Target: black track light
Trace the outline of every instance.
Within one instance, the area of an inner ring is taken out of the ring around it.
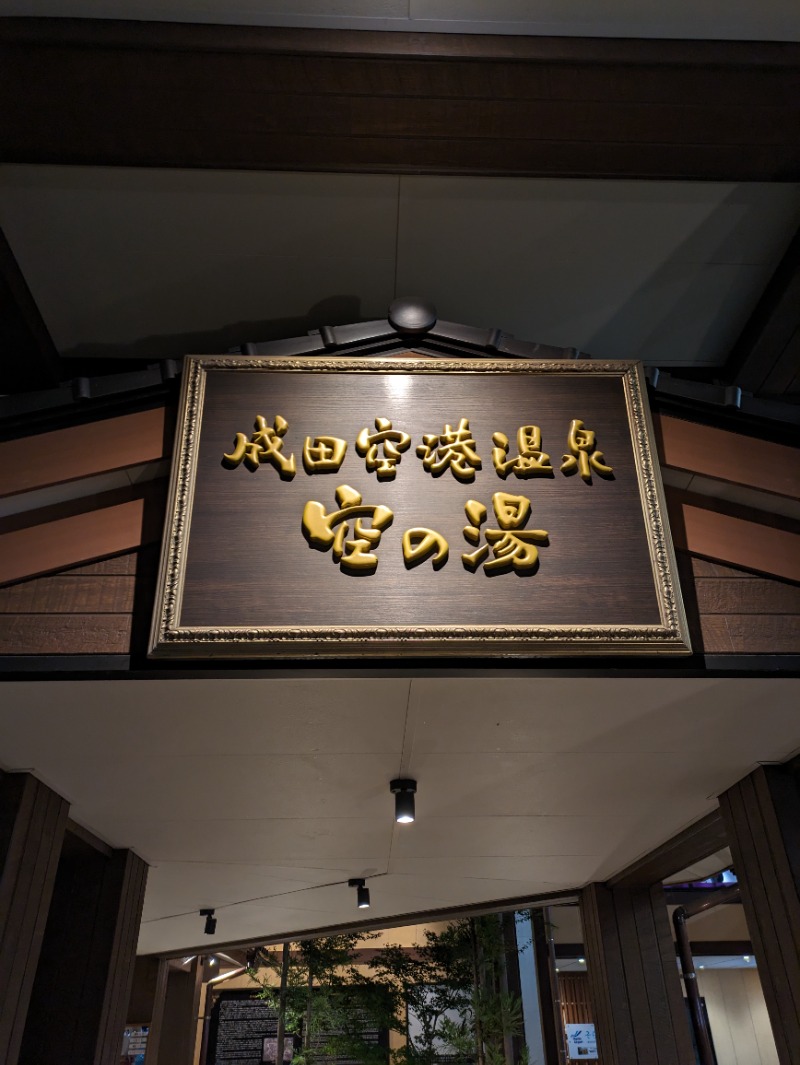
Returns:
[[[364,878],[357,878],[348,880],[348,886],[357,888],[357,905],[359,909],[365,909],[370,907],[370,893],[368,888],[366,887]]]
[[[415,795],[417,788],[416,780],[409,779],[395,779],[390,782],[390,790],[395,796],[395,819],[398,824],[413,823],[415,819]]]
[[[207,935],[214,935],[216,931],[217,921],[214,915],[216,910],[212,909],[201,909],[199,912],[201,916],[205,917],[204,933]]]

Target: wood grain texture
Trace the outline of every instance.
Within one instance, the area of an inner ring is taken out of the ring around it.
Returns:
[[[448,173],[791,180],[800,172],[800,140],[796,92],[797,45],[758,42],[750,54],[741,42],[575,40],[446,34],[365,33],[131,23],[101,20],[6,19],[0,35],[0,128],[9,161],[203,167]]]
[[[68,802],[28,773],[0,773],[0,930],[0,1062],[15,1063],[23,1035],[30,1000],[67,820]]]
[[[62,1058],[84,1065],[119,1065],[120,1036],[126,1019],[147,870],[145,863],[129,850],[114,850],[109,857],[74,839],[61,858],[21,1050],[20,1065],[33,1065]],[[64,958],[70,958],[70,981],[63,981]]]
[[[124,654],[130,652],[131,618],[130,614],[26,615],[9,614],[0,618],[0,654],[10,655],[57,654]]]
[[[701,617],[702,649],[707,653],[772,654],[797,654],[800,650],[800,616],[747,614],[738,616],[710,615]]]
[[[796,1065],[800,1033],[800,790],[796,775],[786,767],[762,766],[720,796],[720,805],[742,893],[742,902],[759,967],[759,973],[781,1065]]]
[[[665,491],[674,544],[677,549],[800,583],[800,535],[788,529],[776,527],[711,509],[713,501],[691,493],[668,487]]]
[[[110,614],[130,613],[133,609],[135,576],[85,575],[67,574],[39,578],[0,589],[0,614]]]
[[[7,531],[0,533],[0,585],[133,550],[158,540],[161,536],[166,485],[163,481],[152,481],[129,489],[106,493],[86,501],[77,500],[71,506],[48,508],[48,514],[24,515],[25,521],[6,522]]]
[[[0,442],[0,497],[28,491],[160,460],[171,453],[172,437],[172,413],[166,406],[73,426],[34,436]]]
[[[800,615],[800,585],[753,577],[749,580],[729,577],[722,578],[708,577],[698,579],[695,584],[698,606],[701,615],[781,615]]]
[[[611,888],[602,884],[590,884],[582,891],[581,902],[588,975],[592,1006],[597,1025],[598,1043],[608,1065],[626,1065],[630,1062],[651,1062],[655,1065],[688,1065],[692,1060],[691,1044],[664,899],[660,886],[629,889],[622,886]]]
[[[131,551],[95,562],[73,567],[66,572],[70,575],[79,576],[86,575],[90,576],[103,575],[120,576],[135,575],[137,571],[137,564],[139,556],[139,551]]]
[[[207,371],[180,622],[184,626],[343,625],[658,625],[660,621],[622,381],[619,376],[446,373],[392,376],[339,373],[300,374],[272,371],[254,373],[246,369]],[[302,535],[302,508],[312,499],[335,511],[334,489],[343,483],[355,487],[366,503],[388,505],[396,517],[375,552],[379,564],[374,574],[356,578],[334,565],[331,553],[313,549]],[[487,527],[496,526],[491,495],[499,491],[522,495],[533,504],[526,528],[546,529],[550,538],[539,550],[539,569],[524,578],[510,571],[491,578],[485,570],[468,571],[460,555],[474,548],[464,537],[466,502],[474,498],[488,507]],[[294,454],[299,471],[292,480],[281,479],[273,466],[226,468],[222,458],[237,431],[250,435],[256,413],[289,420],[283,453]],[[441,433],[446,422],[455,425],[466,417],[483,464],[470,483],[458,480],[448,468],[437,478],[426,472],[416,451],[424,433]],[[511,439],[510,458],[516,455],[516,429],[536,421],[555,468],[553,477],[500,479],[491,462],[492,434],[499,429]],[[353,446],[360,431],[385,415],[413,438],[393,480],[377,481]],[[579,417],[597,433],[598,445],[615,471],[612,479],[594,475],[591,485],[558,472],[571,419]],[[407,569],[399,545],[404,530],[418,527],[435,528],[450,544],[450,561],[436,573],[429,563]],[[344,464],[337,473],[308,475],[301,464],[302,441],[324,432],[349,442]]]
[[[800,452],[796,448],[739,434],[662,414],[655,413],[653,419],[660,460],[663,465],[723,481],[741,485],[793,499],[800,498]]]

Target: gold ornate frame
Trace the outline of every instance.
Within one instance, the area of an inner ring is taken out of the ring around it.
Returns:
[[[149,650],[151,657],[186,658],[334,658],[408,656],[536,657],[595,655],[684,655],[692,653],[667,517],[662,480],[652,445],[653,432],[641,363],[617,361],[560,361],[405,358],[313,358],[230,356],[194,356],[186,357],[156,600]],[[660,625],[568,626],[561,625],[387,626],[377,629],[355,626],[183,627],[179,625],[187,548],[194,494],[199,434],[202,419],[207,371],[221,369],[240,369],[305,374],[341,373],[438,374],[465,372],[472,374],[612,375],[622,379],[660,619]]]

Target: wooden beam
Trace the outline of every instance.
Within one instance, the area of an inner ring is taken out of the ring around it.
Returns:
[[[722,849],[727,843],[724,825],[719,811],[715,810],[637,860],[608,881],[611,886],[646,887],[661,883],[665,879]]]
[[[800,535],[790,529],[764,524],[715,509],[715,500],[667,486],[666,491],[667,505],[673,540],[676,549],[789,580],[800,581]]]
[[[738,880],[741,887],[742,902],[758,965],[759,974],[781,1065],[797,1065],[800,1040],[800,789],[797,776],[786,766],[762,766],[720,796],[721,811],[726,824]]]
[[[3,472],[0,484],[0,498],[160,460],[171,455],[174,429],[174,411],[165,407],[158,407],[153,409],[73,426],[47,433],[0,442],[0,468]]]
[[[36,974],[22,1045],[21,1062],[50,1062],[63,1056],[67,1061],[89,1065],[118,1065],[121,1034],[124,1028],[134,969],[136,947],[147,875],[147,864],[130,850],[113,850],[110,858],[74,838],[61,855],[39,966]],[[70,980],[63,981],[64,959],[69,959]]]
[[[765,42],[596,40],[277,29],[58,19],[4,19],[0,25],[0,131],[6,161],[121,165],[419,173],[739,180],[796,180],[800,173],[800,115],[794,94],[800,44]]]
[[[659,455],[662,465],[793,499],[800,499],[800,451],[795,448],[654,412],[653,419]]]
[[[144,544],[156,542],[161,536],[165,490],[164,482],[155,481],[126,490],[106,493],[88,501],[92,508],[0,533],[0,584],[63,569],[99,558],[134,550]]]
[[[3,391],[10,393],[39,390],[57,385],[61,379],[61,366],[60,357],[6,238],[0,229],[0,371]]]
[[[630,889],[593,883],[582,889],[581,904],[589,983],[600,1053],[605,1065],[625,1065],[635,1062],[657,1065],[683,1065],[693,1060],[689,1031],[663,892],[660,887]]]
[[[56,877],[56,873],[67,821],[69,803],[28,773],[7,773],[0,776],[0,1064],[16,1065],[18,1058]]]

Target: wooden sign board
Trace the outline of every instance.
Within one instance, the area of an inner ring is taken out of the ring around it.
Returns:
[[[151,652],[170,657],[504,656],[686,653],[690,651],[640,365],[628,362],[331,358],[307,359],[220,356],[187,358]]]

